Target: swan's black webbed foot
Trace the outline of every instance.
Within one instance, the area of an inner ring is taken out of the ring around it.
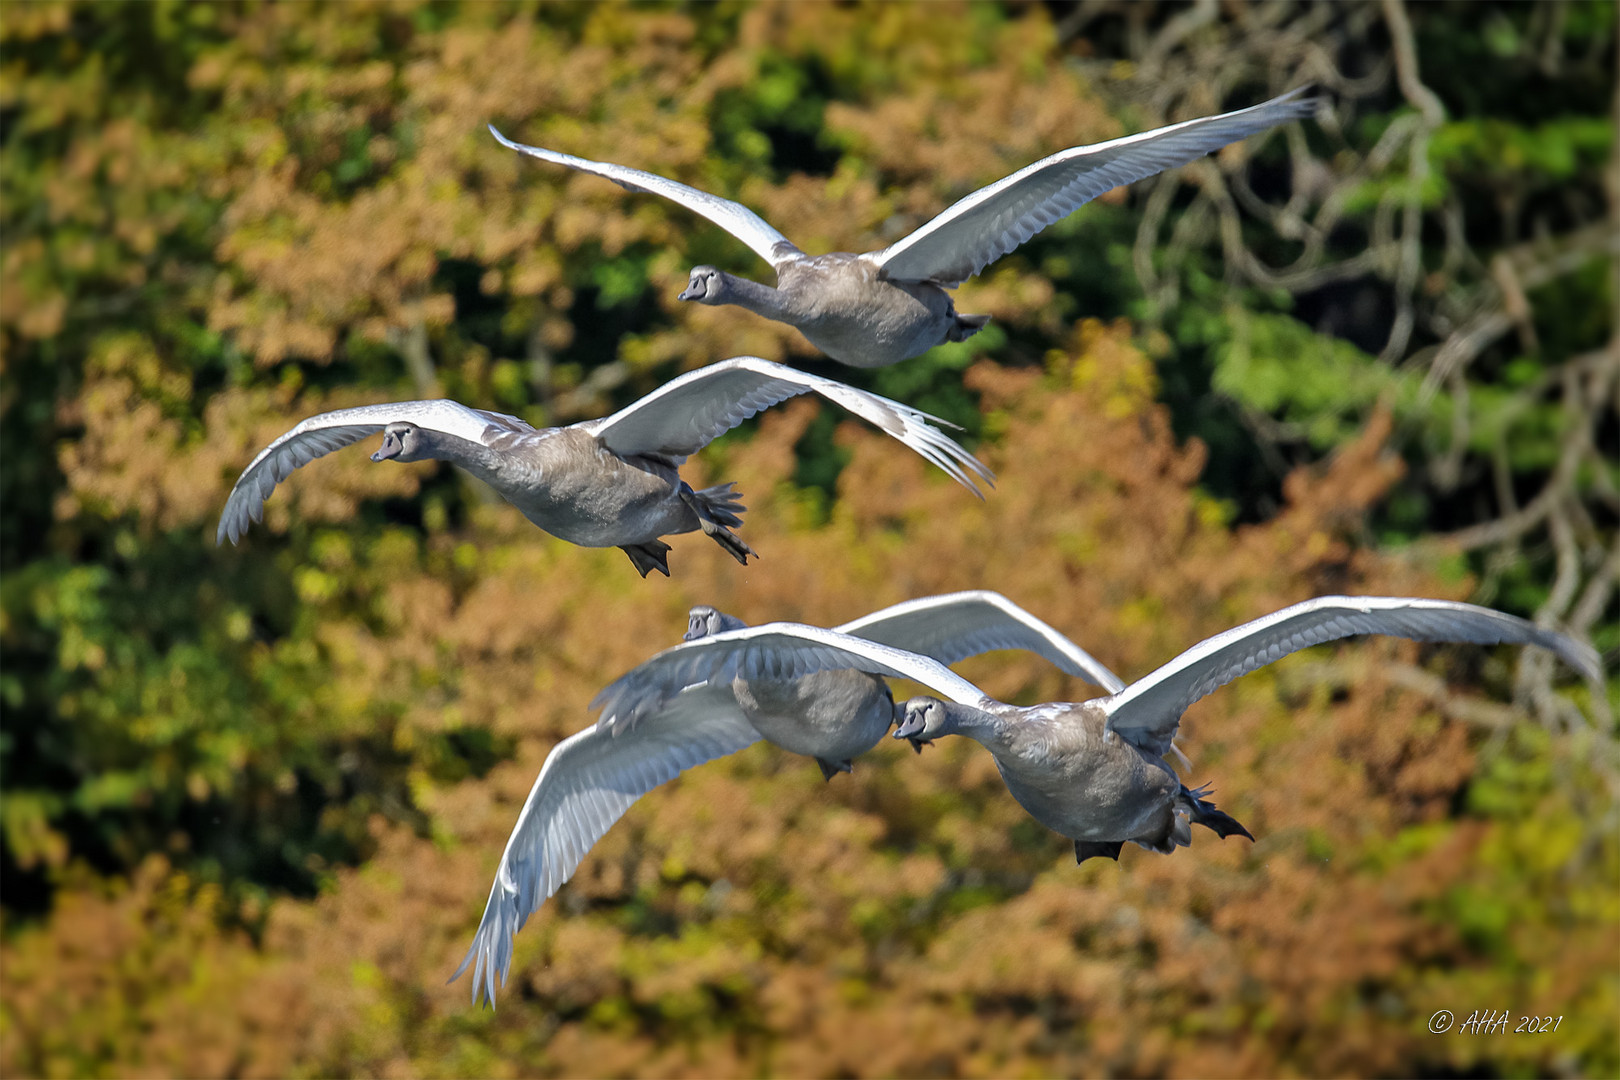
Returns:
[[[1076,840],[1074,846],[1077,864],[1083,864],[1088,858],[1103,857],[1113,860],[1117,862],[1123,845],[1123,841],[1107,842],[1096,842]]]

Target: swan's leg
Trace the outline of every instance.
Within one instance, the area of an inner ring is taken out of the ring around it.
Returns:
[[[1223,838],[1234,835],[1240,835],[1253,841],[1253,836],[1244,826],[1227,814],[1217,809],[1213,803],[1206,801],[1201,797],[1210,793],[1207,786],[1189,790],[1183,785],[1177,802],[1189,812],[1191,821],[1209,828]]]
[[[681,498],[697,518],[701,530],[741,563],[747,565],[747,556],[759,557],[757,553],[731,531],[728,526],[741,525],[740,513],[745,509],[737,500],[734,484],[730,483],[695,491],[683,481],[679,493]]]

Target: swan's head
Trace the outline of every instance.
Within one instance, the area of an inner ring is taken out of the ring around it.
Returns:
[[[932,697],[918,696],[910,699],[904,703],[899,724],[893,734],[894,738],[909,739],[919,751],[922,743],[931,741],[939,736],[950,733],[947,711],[944,703]]]
[[[725,302],[726,283],[723,273],[713,266],[702,265],[691,269],[688,287],[677,298],[683,301],[694,301],[709,305],[717,305]]]
[[[741,620],[723,613],[712,607],[701,605],[690,608],[688,629],[683,636],[683,641],[694,641],[726,631],[746,628],[747,624]]]
[[[401,462],[413,462],[431,457],[432,453],[423,430],[415,424],[404,422],[393,422],[384,427],[382,446],[372,456],[373,461],[395,460]]]

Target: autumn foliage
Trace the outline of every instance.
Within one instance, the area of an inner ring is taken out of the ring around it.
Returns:
[[[692,262],[761,274],[747,252],[675,207],[502,152],[482,129],[651,169],[747,201],[807,250],[863,249],[905,232],[963,192],[1050,151],[1125,131],[1052,17],[1035,7],[780,4],[706,9],[402,3],[124,8],[40,3],[5,7],[6,246],[0,283],[5,389],[4,923],[0,925],[0,1069],[6,1076],[445,1075],[488,1076],[1613,1074],[1620,1066],[1620,902],[1612,706],[1561,670],[1545,677],[1560,705],[1526,712],[1521,652],[1367,640],[1294,655],[1198,702],[1181,726],[1193,773],[1255,836],[1076,866],[1070,843],[1028,819],[976,744],[883,745],[828,783],[813,764],[764,744],[689,772],[640,800],[518,937],[515,970],[492,1013],[447,980],[471,939],[505,838],[549,748],[595,719],[586,703],[609,680],[680,637],[689,605],[830,626],[907,597],[974,587],[1007,593],[1130,680],[1212,633],[1309,596],[1338,592],[1484,599],[1528,615],[1560,588],[1561,555],[1527,551],[1523,570],[1471,561],[1401,509],[1430,494],[1425,418],[1397,380],[1326,410],[1334,436],[1252,503],[1215,493],[1234,460],[1167,402],[1202,350],[1193,324],[1270,303],[1186,267],[1189,309],[1147,314],[1130,294],[1132,213],[1111,195],[962,289],[958,307],[997,319],[975,341],[853,380],[958,420],[999,481],[982,503],[882,435],[801,400],[718,442],[684,469],[693,485],[736,480],[749,508],[742,534],[763,557],[744,569],[700,535],[674,539],[672,579],[639,580],[620,552],[564,545],[448,467],[375,465],[351,448],[295,473],[239,548],[211,546],[225,492],[254,452],[300,417],[345,405],[440,394],[554,424],[600,413],[691,366],[745,352],[815,365],[795,331],[739,312],[674,302]],[[958,668],[1008,702],[1080,699],[1096,690],[1031,657],[1000,652]],[[1378,362],[1297,321],[1244,360],[1276,366]],[[1479,1008],[1564,1017],[1552,1035],[1429,1034],[1430,1014]],[[1600,474],[1582,463],[1571,480],[1593,535],[1613,541]],[[1557,448],[1589,429],[1552,408],[1525,414]],[[1547,346],[1536,359],[1578,381],[1607,371]],[[1600,569],[1579,555],[1572,621]],[[1224,152],[1212,169],[1241,170],[1264,144]],[[1174,118],[1236,105],[1212,91]],[[1189,224],[1166,248],[1220,242]]]

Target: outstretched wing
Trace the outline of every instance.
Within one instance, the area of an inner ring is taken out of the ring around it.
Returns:
[[[737,357],[706,366],[678,377],[616,414],[577,425],[623,456],[658,455],[678,463],[746,419],[772,405],[797,395],[813,392],[869,422],[898,439],[977,494],[981,494],[969,473],[993,484],[993,474],[961,446],[927,422],[939,419],[894,401],[840,383],[755,357]]]
[[[990,701],[982,691],[934,659],[861,638],[803,624],[780,622],[720,633],[662,651],[613,682],[595,697],[591,707],[603,709],[597,726],[604,731],[623,732],[635,728],[645,716],[654,715],[684,689],[698,684],[723,685],[740,676],[748,679],[791,680],[822,670],[850,669],[914,680],[957,702],[978,707]]]
[[[1304,87],[1261,104],[1225,114],[1201,118],[1094,145],[1067,149],[1037,162],[959,200],[916,231],[891,246],[863,257],[878,265],[890,280],[929,281],[955,286],[1083,204],[1114,188],[1183,164],[1274,125],[1311,114],[1315,101],[1299,99]]]
[[[687,769],[747,747],[761,738],[741,712],[728,686],[717,688],[701,687],[675,697],[645,717],[633,734],[616,738],[593,725],[560,742],[548,756],[523,807],[502,856],[486,908],[474,940],[452,981],[473,965],[473,1002],[482,995],[493,1006],[498,982],[504,986],[512,961],[512,939],[530,916],[570,878],[585,855],[639,797]]]
[[[840,633],[856,636],[933,658],[948,665],[970,656],[995,649],[1021,649],[1036,652],[1069,674],[1085,678],[1114,694],[1126,688],[1124,682],[1103,664],[1051,626],[1002,595],[993,591],[975,590],[927,597],[897,604],[835,628]]]
[[[490,125],[490,133],[504,146],[539,159],[611,180],[627,190],[660,195],[713,222],[744,243],[775,268],[803,256],[803,252],[755,213],[738,203],[724,199],[652,173],[615,164],[593,161],[558,152],[514,142]]]
[[[476,443],[484,441],[487,432],[506,434],[532,434],[535,430],[517,417],[475,410],[450,400],[428,400],[371,405],[325,413],[306,419],[262,450],[237,480],[227,500],[216,535],[217,545],[228,537],[234,545],[252,522],[262,520],[262,506],[276,486],[296,469],[320,457],[384,429],[390,423],[407,422]]]
[[[1598,656],[1591,647],[1517,617],[1466,603],[1421,598],[1328,596],[1305,601],[1211,637],[1101,703],[1109,716],[1106,729],[1155,754],[1166,753],[1186,707],[1221,686],[1299,649],[1358,634],[1383,634],[1430,642],[1446,642],[1534,644],[1549,649],[1592,679],[1600,677]]]

